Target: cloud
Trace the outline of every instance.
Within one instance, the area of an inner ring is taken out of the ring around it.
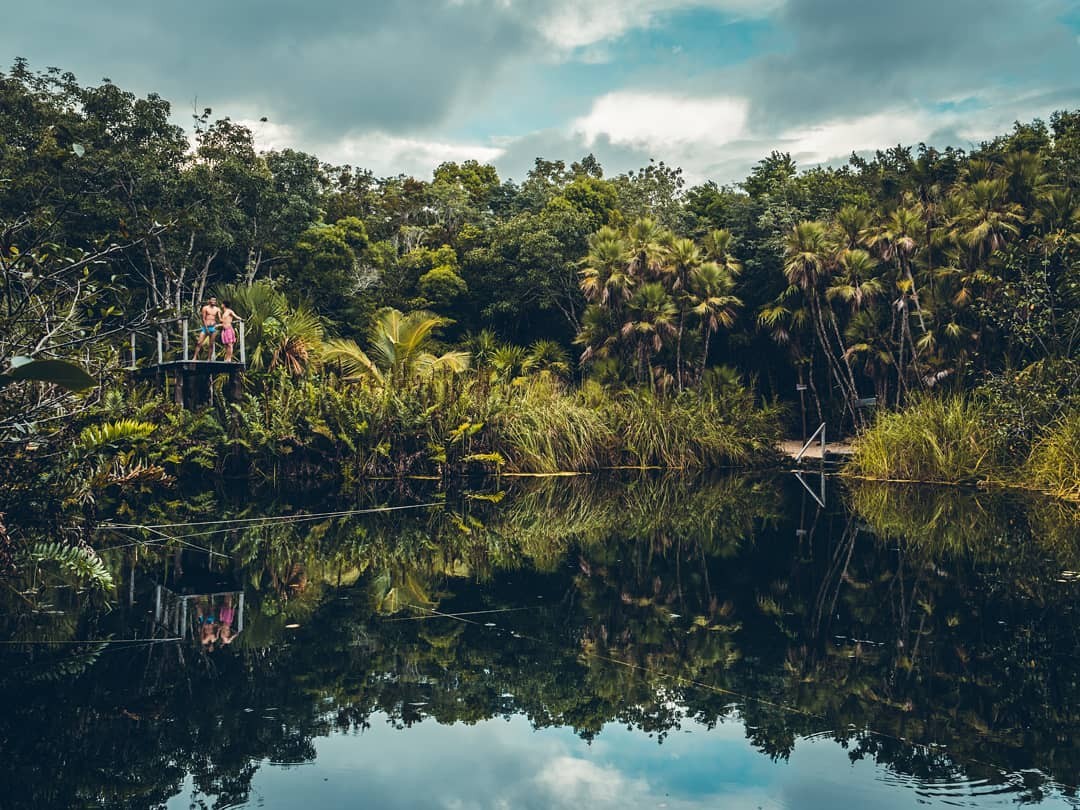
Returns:
[[[864,0],[790,0],[775,18],[786,44],[717,76],[713,79],[739,87],[741,94],[754,98],[752,117],[757,128],[774,130],[841,117],[863,116],[903,107],[927,108],[941,99],[958,96],[978,96],[999,107],[1018,95],[1039,88],[1061,86],[1063,78],[1075,75],[1078,58],[1074,31],[1062,20],[1076,0],[1028,0],[1022,4],[1006,0],[913,0],[887,9]]]
[[[462,161],[473,159],[483,163],[495,162],[505,151],[499,146],[394,135],[377,131],[363,131],[313,145],[312,150],[322,161],[368,168],[380,176],[402,173],[423,177],[430,175],[433,168],[446,161]],[[257,149],[268,150],[294,147],[299,139],[294,129],[287,125],[241,119],[239,123],[249,127],[253,131]]]
[[[852,153],[885,148],[898,144],[912,144],[925,137],[937,127],[931,116],[920,110],[898,109],[859,117],[821,122],[783,133],[778,140],[776,147],[789,152],[800,165],[815,165],[846,157]]]
[[[644,798],[650,793],[648,782],[641,778],[630,778],[613,767],[601,765],[589,760],[563,754],[543,763],[534,780],[539,792],[550,796],[551,806],[566,807],[597,806],[621,806],[628,796],[634,795]]]
[[[370,127],[397,134],[437,126],[456,106],[484,101],[484,94],[503,69],[534,54],[540,39],[533,22],[495,0],[453,4],[440,0],[387,3],[380,0],[310,0],[306,3],[199,0],[169,4],[115,0],[106,11],[100,4],[59,0],[15,5],[0,33],[0,52],[25,55],[37,66],[59,65],[92,82],[105,75],[138,92],[158,92],[184,106],[197,102],[219,111],[286,122],[303,137]],[[32,39],[22,35],[25,31],[38,32]]]
[[[782,6],[784,0],[591,0],[584,2],[577,0],[561,0],[561,2],[541,4],[548,6],[546,13],[540,17],[539,29],[550,42],[564,49],[573,49],[617,39],[632,30],[653,27],[663,15],[691,9],[705,9],[740,17],[760,17],[769,15]]]
[[[583,135],[586,145],[594,144],[598,137],[605,136],[611,143],[657,151],[677,149],[689,144],[720,146],[740,136],[745,128],[749,105],[745,99],[723,97],[707,98],[692,98],[654,93],[617,92],[598,97],[589,113],[573,122],[571,129]]]
[[[301,5],[281,0],[194,0],[174,5],[118,0],[106,4],[54,0],[12,5],[0,30],[0,53],[28,56],[34,68],[57,64],[90,83],[105,75],[137,93],[157,92],[174,101],[177,121],[187,123],[187,112],[211,105],[216,113],[253,121],[268,115],[269,123],[255,128],[264,146],[290,146],[385,173],[404,171],[424,176],[443,159],[494,160],[503,174],[521,178],[537,156],[573,160],[593,151],[610,174],[644,165],[651,157],[683,166],[690,178],[735,181],[772,149],[790,150],[803,165],[842,159],[851,152],[921,141],[965,145],[1006,129],[1012,121],[1080,105],[1076,0],[914,0],[888,7],[864,0],[416,0],[401,4],[372,0],[311,0]]]

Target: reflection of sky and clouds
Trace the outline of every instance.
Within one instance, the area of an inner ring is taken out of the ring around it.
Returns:
[[[516,716],[470,724],[441,725],[430,720],[400,731],[378,716],[363,734],[336,734],[316,741],[317,760],[297,766],[264,765],[255,777],[250,806],[273,808],[317,807],[441,808],[448,810],[553,810],[625,808],[726,808],[732,810],[853,807],[896,808],[957,805],[1002,806],[1015,804],[1016,794],[975,798],[967,786],[928,797],[925,786],[886,771],[867,760],[851,763],[846,751],[830,739],[800,739],[788,761],[771,761],[746,742],[742,723],[733,720],[709,730],[690,720],[659,744],[655,737],[609,724],[590,745],[565,728],[534,730],[526,718]],[[190,782],[168,807],[186,809],[191,795]],[[1072,805],[1049,799],[1041,807],[1067,807]]]

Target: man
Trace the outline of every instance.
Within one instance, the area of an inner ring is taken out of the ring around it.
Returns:
[[[193,360],[199,360],[199,352],[203,345],[207,344],[207,359],[209,360],[213,352],[213,345],[221,312],[215,297],[210,297],[207,303],[201,308],[200,315],[203,325],[199,331],[199,337],[193,353]]]
[[[234,322],[242,320],[233,310],[229,301],[222,301],[223,309],[221,313],[222,332],[221,339],[226,351],[225,362],[233,362],[233,357],[234,349],[237,339],[236,333],[233,326]]]

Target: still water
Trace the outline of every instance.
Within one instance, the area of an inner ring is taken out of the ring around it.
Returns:
[[[466,493],[406,491],[358,496],[294,494],[267,501],[208,495],[119,509],[97,540],[116,583],[108,599],[44,567],[1,595],[0,808],[352,808],[773,808],[1079,806],[1076,787],[1080,765],[1080,614],[1080,516],[1058,504],[952,491],[826,486],[812,478],[719,478],[525,481]],[[371,504],[414,508],[363,513]]]

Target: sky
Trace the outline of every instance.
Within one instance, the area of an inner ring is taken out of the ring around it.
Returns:
[[[754,163],[774,150],[789,151],[801,167],[841,162],[851,153],[920,142],[966,147],[1053,110],[1080,108],[1080,0],[681,0],[220,0],[157,3],[144,0],[38,0],[9,5],[0,32],[0,65],[25,56],[33,67],[59,66],[91,84],[105,78],[139,94],[156,92],[172,102],[177,123],[190,127],[192,113],[211,106],[215,114],[250,123],[262,148],[296,148],[384,175],[406,173],[426,178],[441,161],[474,159],[495,164],[502,176],[522,179],[537,157],[571,161],[593,152],[609,174],[643,166],[652,158],[682,167],[690,181],[738,182]]]

